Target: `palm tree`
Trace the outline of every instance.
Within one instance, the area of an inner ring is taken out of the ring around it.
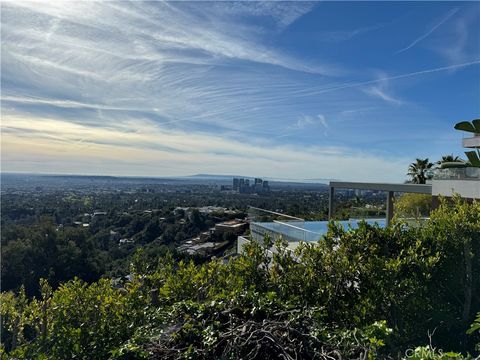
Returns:
[[[407,175],[411,177],[411,182],[417,184],[425,184],[427,179],[431,178],[426,172],[431,169],[434,165],[433,163],[429,162],[429,158],[423,159],[416,158],[416,162],[410,164],[408,170]]]

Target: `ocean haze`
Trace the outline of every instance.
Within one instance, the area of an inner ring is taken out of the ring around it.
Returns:
[[[233,178],[243,178],[253,180],[255,177],[200,174],[191,176],[179,177],[147,177],[127,176],[123,177],[119,176],[100,176],[64,174],[39,174],[1,173],[1,187],[2,191],[22,190],[31,190],[37,188],[43,190],[57,190],[65,188],[70,188],[74,189],[83,188],[87,189],[106,188],[113,190],[131,186],[168,185],[172,186],[179,185],[185,186],[192,185],[226,186],[231,188]],[[290,180],[268,179],[264,178],[263,180],[268,180],[272,190],[290,189],[291,190],[326,190],[328,186],[326,182],[318,182],[295,180]]]

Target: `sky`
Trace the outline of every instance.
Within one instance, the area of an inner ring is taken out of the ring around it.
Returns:
[[[429,157],[433,162],[446,154],[463,155],[461,140],[463,135],[452,128],[456,122],[478,118],[480,114],[480,2],[326,2],[245,2],[3,1],[1,8],[1,171],[8,172],[61,173],[90,175],[181,176],[203,173],[244,175],[278,179],[339,179],[353,181],[404,182],[408,165],[417,158]]]

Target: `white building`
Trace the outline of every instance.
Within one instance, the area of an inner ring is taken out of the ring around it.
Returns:
[[[480,199],[480,133],[472,133],[470,129],[471,136],[463,139],[462,144],[465,149],[473,149],[466,152],[471,166],[465,167],[455,167],[455,163],[450,163],[451,167],[447,166],[438,170],[437,171],[432,181],[432,195],[437,196],[451,196],[458,193],[461,197],[472,199]],[[480,120],[473,120],[473,129],[475,125],[480,126]],[[456,125],[457,129],[463,130],[462,127],[457,127],[460,123]]]

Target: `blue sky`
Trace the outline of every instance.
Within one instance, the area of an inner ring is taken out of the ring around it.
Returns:
[[[403,181],[409,163],[417,157],[430,157],[433,161],[446,154],[462,155],[461,134],[452,129],[455,122],[479,117],[480,110],[480,2],[245,2],[50,2],[1,1],[2,171],[124,175],[171,176],[201,173],[230,174],[295,179],[331,178],[348,180]]]

